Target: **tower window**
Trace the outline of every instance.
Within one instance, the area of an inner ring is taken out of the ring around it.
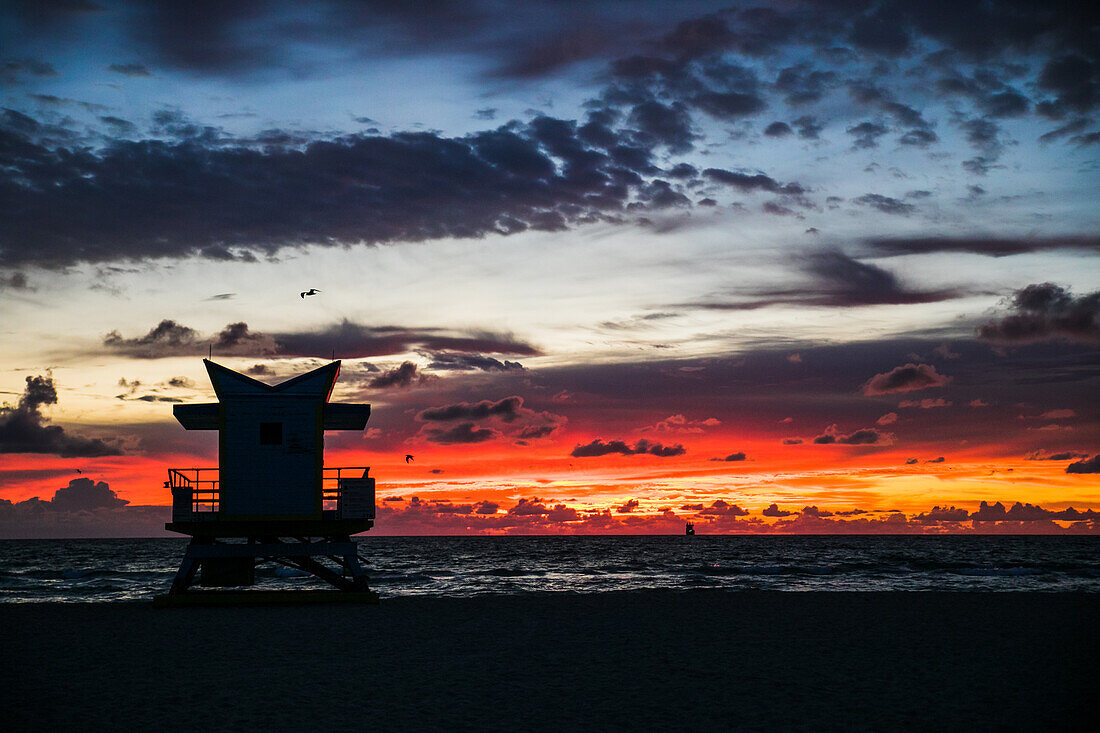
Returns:
[[[262,445],[281,445],[283,442],[283,423],[279,422],[265,422],[259,424],[259,443]]]

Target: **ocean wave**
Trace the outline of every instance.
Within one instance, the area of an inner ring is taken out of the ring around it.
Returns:
[[[794,565],[771,565],[725,566],[717,564],[710,564],[697,569],[704,574],[725,576],[732,575],[829,575],[841,572],[839,568],[830,565],[822,566]]]
[[[973,567],[969,568],[957,568],[950,571],[960,575],[980,577],[1012,577],[1047,574],[1049,571],[1040,568],[1020,567],[1010,567],[1006,568],[990,567]]]
[[[531,576],[542,576],[546,574],[545,571],[534,570],[519,568],[512,568],[496,567],[482,571],[477,574],[508,578]]]
[[[899,590],[1064,591],[1100,593],[1100,537],[921,538],[889,537],[754,538],[717,536],[686,543],[681,537],[365,538],[359,543],[370,585],[386,596],[417,595],[457,596],[551,592],[594,593],[637,589],[756,588],[791,591],[816,590]],[[0,542],[0,603],[35,600],[93,602],[147,599],[166,591],[179,564],[185,544],[173,541],[86,541]],[[320,579],[269,563],[257,567],[256,583],[263,587],[325,587]]]

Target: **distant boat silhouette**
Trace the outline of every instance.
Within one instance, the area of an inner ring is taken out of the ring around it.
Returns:
[[[685,534],[688,536],[693,536],[696,534],[694,526],[691,522],[686,524]]]

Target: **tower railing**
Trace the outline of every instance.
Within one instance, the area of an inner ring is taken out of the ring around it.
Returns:
[[[220,508],[219,468],[187,468],[183,469],[169,468],[168,473],[169,478],[167,484],[171,490],[173,501],[173,521],[199,521],[215,519]]]
[[[368,477],[369,466],[340,466],[322,468],[322,507],[325,518],[374,518],[374,481]],[[173,521],[213,521],[217,519],[221,506],[219,468],[169,468],[167,486],[172,492]]]

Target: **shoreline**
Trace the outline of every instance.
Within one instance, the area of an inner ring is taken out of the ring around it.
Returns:
[[[375,727],[385,730],[736,729],[1063,729],[1083,719],[1098,681],[1094,662],[1100,647],[1100,594],[1028,592],[862,592],[690,590],[501,596],[384,598],[379,606],[295,606],[162,609],[143,603],[0,603],[0,697],[8,730],[43,730],[81,721],[101,727],[237,730],[288,730]]]

